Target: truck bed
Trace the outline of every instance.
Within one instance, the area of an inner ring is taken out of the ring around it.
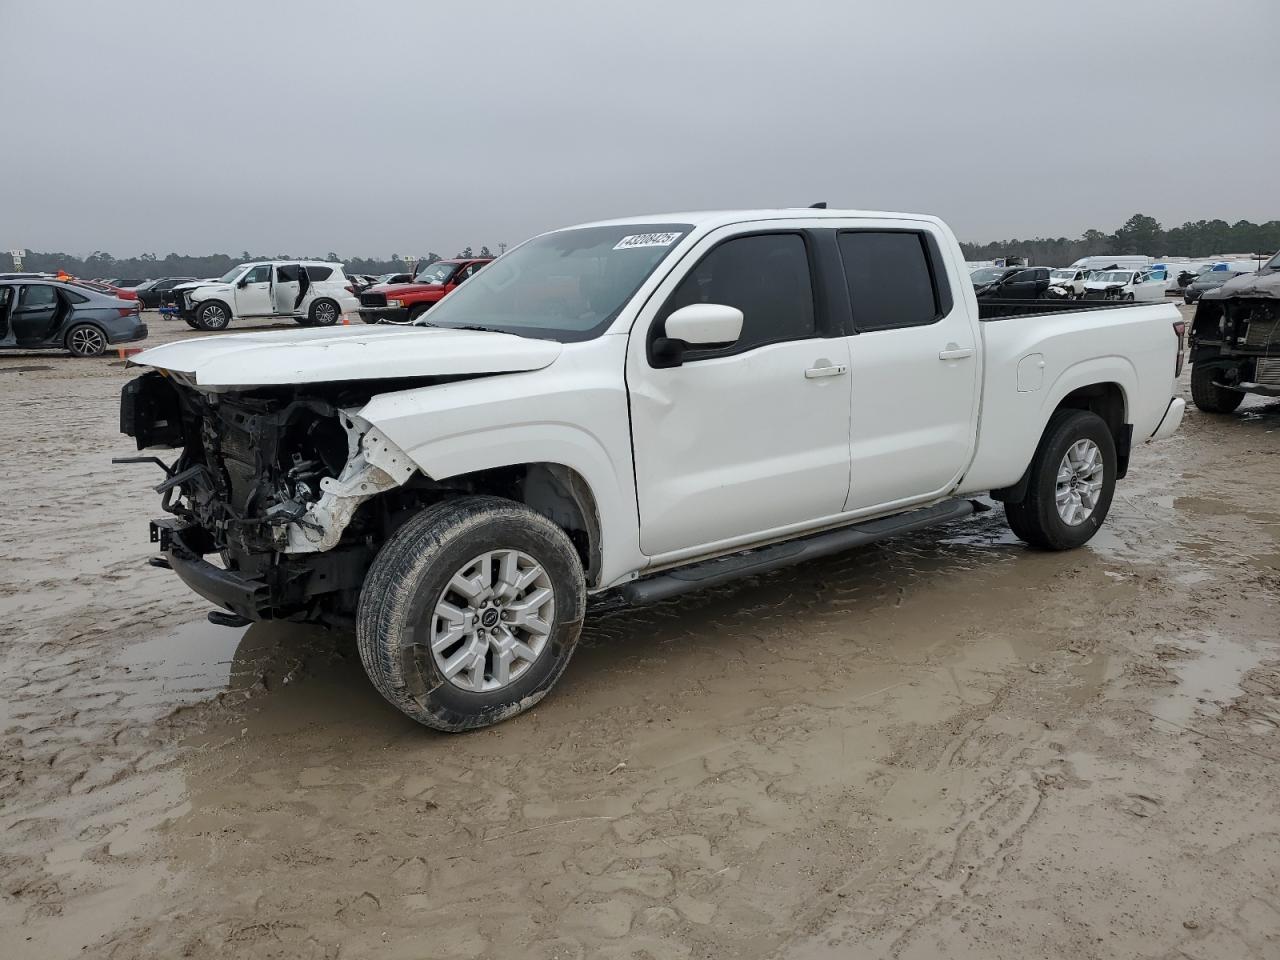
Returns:
[[[1022,317],[1106,309],[1115,309],[1148,306],[1153,304],[1110,300],[1086,300],[1082,299],[1064,300],[1047,299],[1031,300],[1005,299],[978,299],[979,321],[991,321]]]

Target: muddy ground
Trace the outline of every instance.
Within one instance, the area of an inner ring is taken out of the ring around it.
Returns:
[[[419,728],[381,701],[364,677],[350,636],[291,626],[216,627],[171,573],[148,566],[147,520],[158,513],[151,469],[110,465],[130,444],[117,434],[117,391],[130,374],[116,357],[83,362],[50,353],[0,356],[0,517],[0,954],[9,960],[82,957],[779,958],[1280,957],[1280,402],[1250,399],[1239,415],[1217,419],[1191,411],[1179,437],[1137,450],[1106,527],[1087,549],[1060,554],[1031,553],[1010,536],[1000,512],[643,611],[595,618],[559,688],[531,713],[488,731],[450,737]],[[153,341],[180,335],[152,314]]]

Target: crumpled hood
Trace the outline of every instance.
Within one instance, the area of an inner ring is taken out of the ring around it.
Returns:
[[[1243,274],[1227,281],[1221,286],[1205,292],[1204,299],[1229,299],[1235,297],[1253,297],[1280,298],[1280,272],[1270,271],[1266,272]]]
[[[132,358],[132,364],[150,366],[187,375],[201,388],[222,389],[391,378],[475,375],[537,370],[550,365],[559,355],[563,346],[555,341],[525,338],[510,334],[425,327],[392,327],[363,325],[292,331],[288,330],[218,336],[183,340],[146,350]]]

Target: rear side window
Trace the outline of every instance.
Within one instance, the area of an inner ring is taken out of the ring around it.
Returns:
[[[930,324],[941,318],[937,286],[930,262],[930,245],[923,233],[909,231],[852,231],[839,233],[839,245],[849,292],[855,328],[860,332]]]
[[[57,304],[57,294],[54,287],[46,285],[27,284],[20,288],[19,305],[25,307],[42,307]]]
[[[333,272],[333,268],[318,266],[307,266],[305,269],[309,278],[313,282],[328,280]]]
[[[85,296],[76,292],[64,288],[61,290],[62,294],[69,302],[78,304],[88,302],[88,298]]]
[[[686,359],[744,352],[766,344],[817,336],[813,291],[806,242],[798,233],[754,235],[727,240],[709,252],[684,278],[663,307],[654,329],[660,332],[667,317],[677,309],[696,303],[715,303],[739,308],[744,314],[742,333],[737,343],[720,350],[688,352]]]

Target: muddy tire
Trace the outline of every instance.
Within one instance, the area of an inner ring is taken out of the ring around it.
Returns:
[[[190,328],[195,329],[200,329],[197,323],[194,318],[188,316],[183,318],[185,322]]]
[[[74,326],[68,331],[65,341],[66,348],[73,356],[81,358],[88,358],[100,356],[105,352],[107,345],[107,337],[100,328],[93,324],[81,323]]]
[[[1091,411],[1059,410],[1053,415],[1042,437],[1031,466],[1027,493],[1022,501],[1005,504],[1006,517],[1015,536],[1032,546],[1049,550],[1064,550],[1079,547],[1091,539],[1106,518],[1113,497],[1118,464],[1113,437],[1105,422]]]
[[[321,326],[333,326],[341,320],[341,309],[335,300],[325,298],[314,301],[308,312],[306,325]]]
[[[1193,401],[1197,408],[1206,412],[1221,414],[1231,413],[1239,407],[1244,398],[1244,394],[1237,391],[1228,390],[1218,386],[1213,382],[1216,367],[1193,365],[1191,376],[1191,389]]]
[[[229,325],[231,317],[231,311],[224,303],[214,300],[209,300],[196,305],[194,309],[195,328],[202,330],[212,331],[225,329]]]
[[[361,660],[375,688],[386,700],[422,725],[454,733],[490,725],[519,714],[541,700],[565,670],[576,647],[585,611],[586,589],[580,558],[566,534],[548,519],[521,504],[497,497],[473,496],[431,505],[405,524],[382,546],[367,575],[357,609],[357,640]]]
[[[415,306],[409,311],[407,323],[412,324],[427,312],[432,304],[424,303]]]

